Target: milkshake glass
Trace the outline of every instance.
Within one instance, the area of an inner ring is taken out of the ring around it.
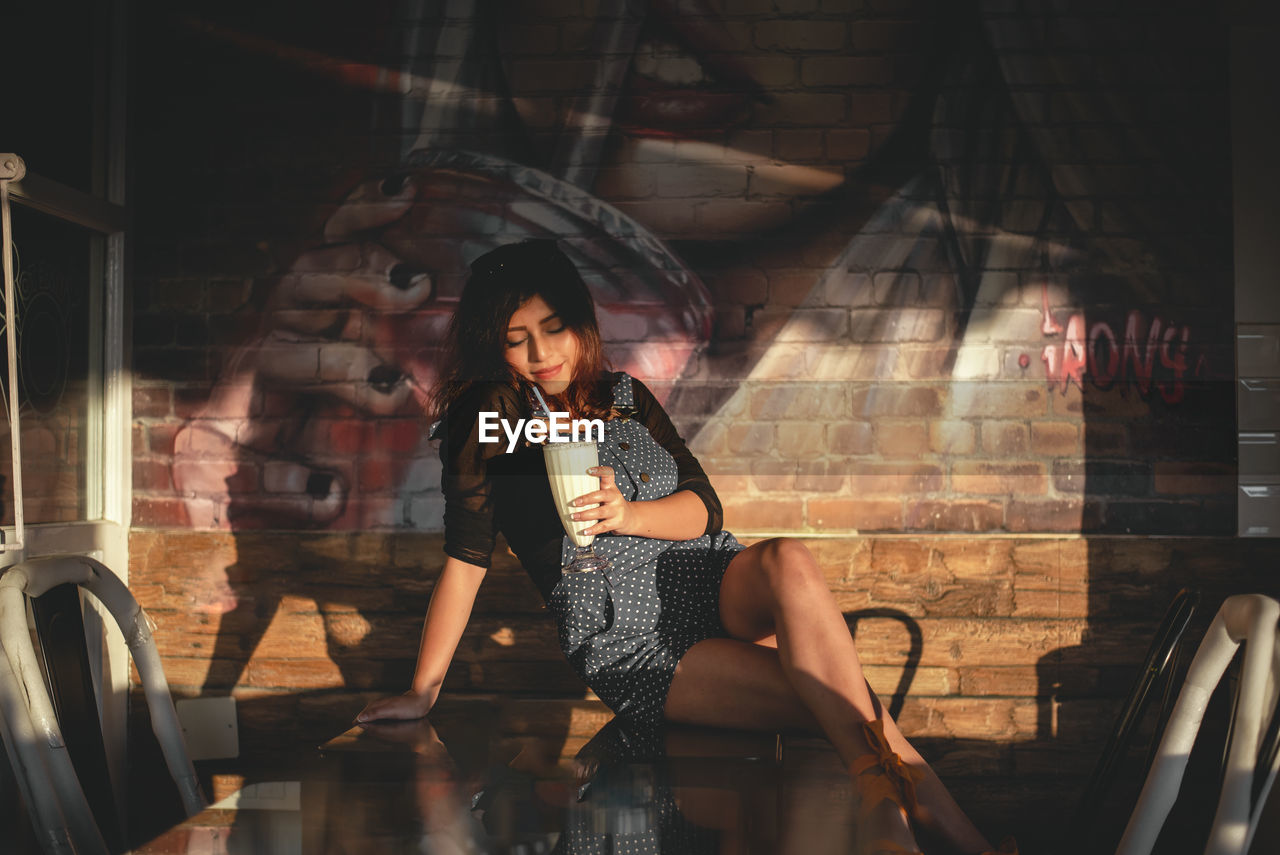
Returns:
[[[597,556],[592,548],[595,535],[584,535],[580,532],[599,521],[589,520],[572,520],[571,514],[586,507],[574,508],[571,503],[575,498],[600,489],[600,478],[586,473],[588,469],[598,465],[597,443],[593,441],[565,442],[548,442],[543,445],[543,455],[553,498],[564,529],[576,547],[575,553],[569,564],[562,569],[564,573],[593,571],[607,569],[609,563],[607,558]]]

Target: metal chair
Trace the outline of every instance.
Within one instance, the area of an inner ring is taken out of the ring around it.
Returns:
[[[1096,820],[1111,792],[1121,765],[1138,729],[1156,697],[1157,688],[1163,683],[1156,721],[1144,770],[1153,762],[1158,743],[1169,714],[1172,689],[1182,650],[1181,643],[1200,602],[1200,591],[1183,588],[1174,598],[1155,633],[1139,674],[1115,722],[1066,833],[1075,848],[1096,849]]]
[[[1243,855],[1247,852],[1280,763],[1275,747],[1277,689],[1280,685],[1280,649],[1276,643],[1277,621],[1280,617],[1280,603],[1261,594],[1231,596],[1223,603],[1192,661],[1142,791],[1117,850],[1117,855],[1149,855],[1178,795],[1191,750],[1213,692],[1241,645],[1245,647],[1224,779],[1204,855]]]
[[[107,853],[109,849],[78,778],[48,692],[28,628],[26,599],[39,597],[59,585],[74,584],[96,596],[119,625],[138,670],[156,736],[188,817],[207,806],[187,752],[146,615],[121,580],[101,563],[85,555],[40,557],[8,568],[0,576],[0,729],[40,842],[47,853]]]

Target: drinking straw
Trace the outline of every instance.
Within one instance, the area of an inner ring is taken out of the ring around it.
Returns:
[[[551,412],[539,390],[538,386],[534,383],[533,391],[542,407],[544,414],[545,412],[549,421]],[[548,442],[554,441],[554,434],[548,433]]]
[[[546,413],[548,418],[550,418],[550,410],[539,390],[538,386],[535,384],[533,387],[533,391],[539,402],[542,407],[544,413]]]

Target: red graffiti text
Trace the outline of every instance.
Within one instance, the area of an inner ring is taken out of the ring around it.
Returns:
[[[1082,389],[1086,378],[1097,388],[1107,390],[1118,384],[1125,389],[1135,388],[1144,398],[1154,391],[1169,405],[1183,401],[1189,374],[1188,352],[1191,339],[1191,327],[1178,325],[1158,316],[1149,318],[1137,308],[1127,313],[1122,334],[1117,334],[1115,327],[1105,319],[1089,323],[1082,311],[1072,314],[1063,328],[1050,312],[1045,288],[1042,330],[1046,336],[1062,336],[1061,341],[1045,343],[1041,355],[1049,385],[1065,393],[1071,383]],[[1204,372],[1202,361],[1194,367],[1197,377]]]

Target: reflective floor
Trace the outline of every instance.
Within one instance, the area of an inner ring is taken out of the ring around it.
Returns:
[[[604,855],[813,855],[861,853],[866,837],[879,837],[857,824],[849,781],[829,743],[817,738],[673,727],[661,744],[646,744],[613,722],[600,703],[521,700],[480,701],[451,699],[441,703],[428,720],[350,729],[317,745],[299,742],[287,728],[272,753],[247,754],[223,767],[221,800],[191,820],[134,838],[137,855],[255,855],[413,853],[428,855],[538,855],[580,853]],[[970,812],[979,826],[1017,835],[1024,855],[1114,851],[1114,845],[1077,847],[1070,817],[1079,788],[1059,777],[982,773],[965,778],[949,772],[944,777],[966,809],[986,807],[986,814]],[[1200,852],[1214,803],[1193,793],[1177,807],[1156,851],[1162,855]],[[1141,778],[1113,792],[1114,802],[1087,824],[1097,840],[1118,840]],[[1273,793],[1251,855],[1280,851],[1280,795]],[[948,739],[931,746],[978,765],[994,745]],[[945,853],[948,848],[922,838],[926,853]],[[0,851],[9,852],[11,838],[0,838]]]
[[[312,750],[277,781],[260,780],[136,850],[144,855],[214,853],[511,853],[515,855],[546,853],[714,853],[718,855],[853,852],[857,843],[849,784],[835,754],[822,740],[685,728],[672,729],[662,745],[645,745],[612,722],[576,749],[562,737],[515,734],[502,710],[472,707],[439,710],[429,721],[355,728]]]
[[[661,745],[646,745],[620,728],[598,700],[452,699],[441,703],[428,721],[343,730],[353,705],[347,698],[305,718],[280,714],[278,729],[242,748],[241,757],[197,763],[203,784],[220,801],[186,822],[159,753],[148,763],[141,739],[131,755],[131,788],[127,829],[134,851],[143,855],[222,855],[226,853],[420,853],[537,855],[541,853],[749,853],[859,853],[875,834],[855,819],[848,778],[824,739],[673,727]],[[1056,771],[1069,760],[1076,767],[1092,767],[1097,753],[1075,745],[944,738],[916,740],[974,822],[993,837],[1015,834],[1024,855],[1113,852],[1141,785],[1143,752],[1131,752],[1135,771],[1113,787],[1104,804],[1084,822],[1074,818],[1085,780]],[[1178,801],[1156,847],[1157,855],[1199,854],[1215,809],[1223,742],[1211,739],[1194,755]],[[0,854],[35,855],[42,848],[0,753]],[[1251,854],[1280,853],[1280,791],[1272,789]],[[925,853],[941,855],[950,849],[920,836]],[[998,766],[999,751],[1011,753],[1015,766]]]

